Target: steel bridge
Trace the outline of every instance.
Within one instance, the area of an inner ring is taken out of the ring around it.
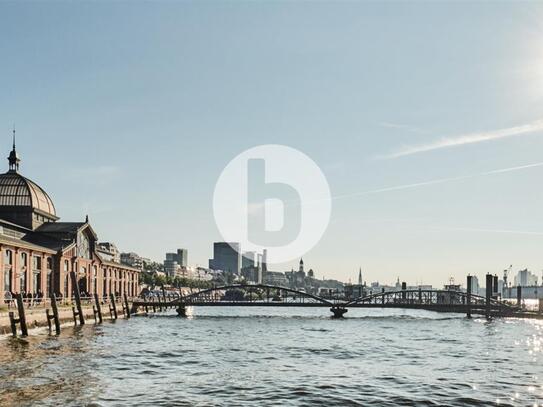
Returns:
[[[182,296],[178,294],[175,298],[163,296],[158,301],[154,298],[146,298],[134,300],[133,305],[134,311],[141,307],[147,309],[151,307],[175,307],[179,315],[186,316],[186,307],[199,306],[248,306],[297,307],[328,307],[336,318],[342,317],[350,308],[388,308],[417,309],[441,312],[463,313],[469,316],[473,314],[484,315],[488,317],[509,316],[527,316],[520,308],[495,299],[488,300],[484,297],[459,291],[441,290],[402,290],[381,292],[349,300],[322,297],[291,288],[261,284],[235,284],[210,288]]]

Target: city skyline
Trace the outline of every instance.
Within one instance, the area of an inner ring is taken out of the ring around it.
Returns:
[[[206,265],[212,254],[212,243],[222,240],[213,219],[212,200],[214,184],[225,165],[242,150],[270,142],[298,148],[318,164],[329,181],[333,199],[331,223],[319,244],[303,256],[319,276],[354,282],[361,265],[365,281],[421,281],[439,287],[452,276],[463,284],[466,275],[499,274],[512,263],[519,270],[527,268],[540,277],[543,261],[539,254],[543,238],[542,193],[538,187],[543,173],[543,122],[541,117],[543,78],[543,50],[540,44],[542,7],[538,4],[464,5],[398,4],[392,9],[372,3],[315,4],[310,11],[296,3],[210,5],[191,3],[161,3],[152,8],[142,2],[129,9],[117,4],[36,4],[32,10],[15,3],[0,4],[0,45],[7,62],[0,67],[2,126],[0,151],[9,154],[12,123],[16,125],[18,150],[24,175],[47,188],[64,219],[84,220],[86,213],[103,236],[117,243],[120,249],[161,261],[167,248],[186,247],[194,264]],[[297,267],[297,261],[269,266],[278,272]],[[74,36],[61,35],[69,29]],[[499,30],[506,21],[509,29]]]

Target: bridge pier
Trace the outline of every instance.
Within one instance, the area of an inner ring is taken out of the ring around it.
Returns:
[[[333,306],[330,310],[333,314],[332,318],[336,319],[343,318],[343,315],[349,311],[345,308],[336,306]]]
[[[176,310],[178,315],[181,317],[186,317],[186,309],[185,305],[180,303]]]
[[[466,313],[467,318],[471,318],[471,304],[472,284],[472,276],[468,274],[467,278],[466,307],[467,312]]]

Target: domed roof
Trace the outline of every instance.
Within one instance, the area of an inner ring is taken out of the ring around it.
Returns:
[[[42,188],[32,181],[26,178],[15,171],[11,170],[6,173],[0,175],[0,206],[9,206],[30,207],[43,213],[56,217],[56,211],[53,202],[46,192]]]

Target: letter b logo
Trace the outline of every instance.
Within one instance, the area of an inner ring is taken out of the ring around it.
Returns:
[[[222,172],[215,187],[213,205],[215,219],[220,232],[225,241],[236,241],[241,243],[242,251],[261,251],[265,248],[269,249],[268,263],[281,263],[295,259],[303,255],[317,243],[328,225],[331,209],[331,200],[329,186],[321,170],[309,157],[299,151],[289,147],[278,145],[263,145],[245,151],[233,159]]]

